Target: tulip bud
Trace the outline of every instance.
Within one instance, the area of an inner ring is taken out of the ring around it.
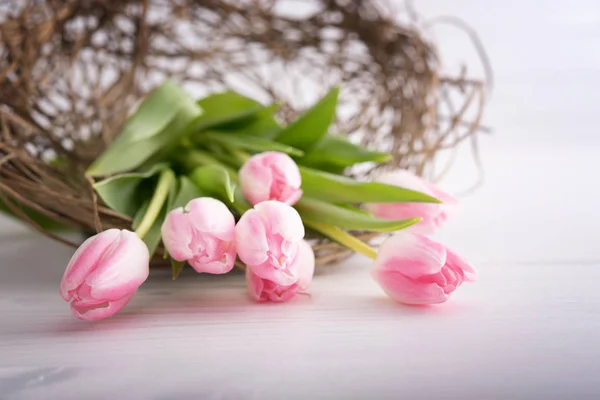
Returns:
[[[476,273],[472,266],[445,246],[431,240],[423,235],[404,232],[398,232],[384,242],[381,246],[372,271],[372,276],[388,296],[401,303],[418,305],[440,303],[445,302],[454,291],[465,281],[475,281]]]
[[[301,218],[295,209],[283,203],[276,201],[266,201],[256,205],[242,216],[235,227],[236,234],[237,252],[240,258],[254,274],[263,279],[269,280],[279,285],[288,286],[298,281],[299,275],[297,269],[292,267],[298,254],[299,244],[304,236],[304,228]]]
[[[299,252],[293,264],[290,268],[297,269],[299,278],[297,282],[287,286],[279,285],[269,280],[260,278],[252,272],[250,268],[246,268],[246,278],[249,294],[255,301],[260,302],[272,301],[273,302],[284,302],[289,300],[299,292],[307,290],[312,280],[315,266],[315,256],[310,244],[303,240],[299,245]]]
[[[266,152],[255,155],[246,161],[239,171],[239,178],[242,191],[245,197],[250,203],[254,205],[267,200],[276,200],[291,205],[295,204],[302,196],[300,172],[295,162],[286,154],[277,152]]]
[[[162,236],[163,242],[170,256],[177,261],[186,261],[198,272],[204,272],[214,274],[221,274],[229,272],[233,268],[235,261],[235,221],[234,217],[227,207],[221,201],[207,197],[203,197],[192,200],[185,206],[173,210],[168,214],[162,227]]]
[[[80,246],[71,259],[67,267],[61,282],[60,293],[65,301],[70,302],[71,310],[76,317],[83,320],[98,320],[112,316],[127,304],[134,296],[138,288],[147,278],[149,274],[149,252],[147,246],[135,233],[126,230],[108,229],[88,239]]]
[[[419,217],[423,218],[420,222],[407,228],[411,233],[419,233],[428,235],[434,233],[442,226],[457,207],[457,202],[455,198],[441,190],[431,183],[426,181],[407,170],[400,170],[385,174],[379,177],[378,181],[386,184],[393,185],[420,192],[434,197],[444,203],[370,203],[366,205],[367,210],[376,217],[387,219],[398,220]]]

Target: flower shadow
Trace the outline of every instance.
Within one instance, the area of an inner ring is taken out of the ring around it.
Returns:
[[[424,305],[408,305],[399,303],[383,295],[379,296],[373,295],[362,299],[367,305],[367,309],[377,309],[385,313],[405,316],[428,317],[433,315],[440,316],[460,315],[466,312],[470,312],[473,308],[469,303],[463,303],[459,301],[451,299],[445,303]]]

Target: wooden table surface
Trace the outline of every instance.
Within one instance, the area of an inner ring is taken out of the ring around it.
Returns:
[[[600,147],[598,136],[600,7],[596,1],[458,1],[424,0],[417,6],[426,15],[449,14],[461,16],[473,24],[486,44],[496,70],[496,89],[485,120],[496,132],[481,141],[487,182],[477,192],[462,199],[462,212],[436,237],[466,256],[479,269],[480,281],[462,286],[447,304],[424,308],[404,307],[391,302],[368,276],[369,261],[358,256],[337,266],[320,270],[309,295],[282,305],[254,304],[246,297],[243,276],[203,276],[188,272],[172,283],[166,271],[155,271],[129,306],[110,320],[90,324],[75,320],[58,294],[60,278],[72,251],[5,219],[0,219],[0,399],[368,399],[600,399],[600,223],[598,178]],[[441,186],[455,193],[465,189],[474,177],[467,150]],[[460,34],[440,32],[438,37],[449,53],[468,47]]]
[[[600,302],[596,289],[600,280],[600,262],[480,264],[480,282],[463,288],[445,305],[427,308],[402,307],[388,300],[367,276],[368,261],[358,257],[315,278],[312,294],[283,305],[258,305],[247,300],[242,276],[213,277],[188,274],[173,283],[165,271],[156,271],[130,305],[114,318],[99,323],[83,323],[73,318],[57,292],[62,266],[70,253],[40,237],[3,243],[0,295],[0,399],[106,398],[179,399],[374,398],[451,399],[595,399],[599,394]]]

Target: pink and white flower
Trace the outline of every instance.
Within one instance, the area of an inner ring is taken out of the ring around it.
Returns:
[[[278,152],[265,152],[253,156],[244,163],[239,172],[239,178],[242,191],[246,199],[253,205],[257,204],[264,201],[275,200],[291,205],[295,204],[302,197],[301,182],[301,176],[298,167],[294,161],[286,154]]]
[[[258,302],[265,302],[269,301],[276,302],[284,302],[289,300],[294,297],[297,293],[306,291],[309,287],[313,276],[315,265],[315,256],[310,244],[303,240],[299,245],[299,252],[290,269],[298,269],[298,281],[290,285],[284,286],[266,279],[261,278],[253,273],[250,268],[246,268],[246,278],[248,290],[251,297]]]
[[[134,296],[138,288],[147,278],[149,274],[149,252],[147,246],[135,233],[126,230],[108,229],[86,240],[78,249],[72,257],[63,276],[60,287],[60,294],[65,301],[70,302],[71,310],[76,317],[83,320],[98,320],[112,316],[126,305]]]
[[[443,245],[432,240],[423,235],[401,231],[386,240],[381,246],[372,271],[372,277],[380,285],[387,295],[400,303],[418,305],[440,303],[445,302],[454,291],[464,282],[473,282],[476,278],[476,272],[472,266],[455,253]]]
[[[279,285],[286,286],[293,284],[299,279],[298,269],[293,266],[299,251],[299,244],[304,236],[304,228],[301,218],[295,209],[286,204],[276,201],[266,201],[256,205],[241,217],[235,228],[237,252],[239,257],[248,267],[252,273],[263,279],[269,280]]]
[[[186,206],[171,210],[162,226],[162,236],[163,242],[170,256],[177,261],[186,261],[198,272],[204,272],[214,274],[221,274],[229,272],[233,267],[236,259],[235,240],[235,220],[233,215],[221,201],[207,197],[202,197],[190,201]]]

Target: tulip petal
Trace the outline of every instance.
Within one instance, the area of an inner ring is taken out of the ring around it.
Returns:
[[[246,269],[246,279],[248,291],[251,298],[258,302],[264,302],[268,301],[277,302],[286,302],[295,296],[299,290],[299,286],[295,283],[287,286],[281,285],[266,279],[263,279],[256,275],[250,270],[250,269]]]
[[[103,303],[97,304],[90,304],[89,302],[81,301],[74,301],[70,304],[72,312],[78,319],[89,321],[94,321],[103,319],[112,316],[123,308],[135,295],[137,291],[134,291],[117,300],[104,301]]]
[[[441,216],[441,205],[430,203],[370,203],[366,205],[367,210],[374,216],[385,219],[394,220],[399,220],[420,217],[421,221],[407,228],[405,232],[417,233],[427,235],[434,234],[445,220],[445,216]]]
[[[476,281],[477,277],[477,272],[470,264],[457,254],[449,249],[446,249],[447,256],[446,257],[446,266],[456,272],[458,272],[463,276],[465,281],[470,282]]]
[[[265,294],[268,299],[273,302],[286,302],[290,300],[298,293],[299,289],[298,284],[293,284],[289,286],[281,286],[269,281],[265,281]]]
[[[301,176],[298,167],[291,157],[284,153],[272,152],[267,152],[262,155],[268,154],[268,157],[265,157],[266,160],[265,165],[271,168],[274,180],[285,183],[289,187],[298,189],[301,185]]]
[[[85,279],[98,265],[99,261],[103,255],[120,235],[120,230],[116,229],[109,229],[87,239],[77,250],[72,257],[66,269],[61,282],[60,289],[60,294],[65,301],[69,301],[72,297],[71,292],[76,289],[83,283]]]
[[[438,212],[437,219],[433,222],[438,228],[449,219],[453,217],[458,213],[459,209],[459,202],[455,197],[440,189],[436,186],[428,182],[425,182],[428,186],[432,196],[433,196],[442,201],[442,204],[437,204],[438,208]]]
[[[235,242],[219,242],[222,248],[218,249],[213,253],[213,257],[196,257],[188,260],[189,263],[198,273],[222,274],[226,273],[232,270],[234,266],[236,257]]]
[[[172,258],[178,261],[187,261],[198,272],[204,272],[218,274],[229,272],[233,267],[235,260],[235,219],[227,207],[220,201],[212,198],[202,197],[190,201],[186,206],[187,214],[182,208],[171,211],[163,227],[163,241]]]
[[[239,170],[239,180],[241,188],[245,198],[253,205],[269,199],[273,178],[270,170],[263,165],[256,157],[263,156],[260,154],[249,159]]]
[[[446,261],[446,249],[443,245],[433,241],[422,235],[401,231],[388,238],[381,246],[375,264],[375,269],[391,270],[398,271],[407,277],[416,279],[425,275],[429,275],[439,273]]]
[[[298,167],[293,159],[286,154],[272,151],[258,154],[247,160],[240,170],[239,175],[242,191],[247,200],[254,205],[264,201],[275,200],[283,202],[291,205],[298,201],[302,194],[300,189],[301,183],[301,176]]]
[[[256,265],[264,263],[268,258],[269,246],[267,240],[267,234],[265,224],[257,210],[251,209],[242,215],[235,228],[235,234],[236,246],[238,255],[243,262],[249,265]]]
[[[289,205],[293,205],[295,204],[302,198],[303,192],[301,189],[290,190],[288,187],[284,193],[283,193],[281,201],[286,204]]]
[[[296,210],[287,204],[277,201],[266,201],[255,205],[254,208],[260,215],[266,227],[267,232],[272,235],[279,235],[287,241],[296,242],[300,241],[305,235],[304,227],[300,216]]]
[[[396,301],[405,304],[418,305],[442,303],[450,297],[446,294],[441,286],[433,282],[427,283],[417,281],[408,277],[397,271],[389,270],[373,270],[372,275],[374,279],[381,287],[387,295]]]
[[[446,301],[451,293],[455,291],[464,281],[474,280],[476,274],[474,269],[465,261],[454,252],[422,235],[412,234],[403,232],[396,234],[384,242],[377,257],[372,272],[372,276],[389,296],[399,302],[407,304],[432,304]]]
[[[231,212],[224,203],[213,198],[204,197],[195,199],[189,202],[186,207],[190,214],[190,220],[195,229],[203,233],[209,233],[224,241],[234,241],[234,236],[235,218]]]
[[[100,261],[98,266],[85,280],[87,284],[91,287],[91,297],[98,299],[116,300],[120,299],[129,293],[135,292],[140,285],[146,280],[149,274],[149,252],[144,242],[134,233],[126,230],[122,230],[118,239],[104,255]]]
[[[267,300],[266,297],[262,296],[264,286],[263,284],[263,280],[259,277],[251,272],[251,271],[248,267],[245,274],[247,285],[249,296],[254,300],[258,302],[263,302]]]
[[[252,264],[247,264],[247,267],[256,275],[263,279],[271,281],[282,286],[289,286],[295,283],[299,280],[299,269],[296,261],[297,253],[292,260],[290,260],[288,268],[279,268],[269,259],[262,263],[254,265]]]
[[[298,268],[293,266],[298,254],[298,244],[304,235],[304,228],[299,215],[292,207],[277,201],[267,201],[258,204],[243,215],[236,227],[236,244],[240,259],[259,277],[283,286],[288,286],[298,281]]]
[[[169,212],[161,228],[162,240],[170,256],[177,261],[184,261],[194,256],[190,246],[192,239],[192,228],[190,218],[190,214],[185,212],[184,209],[180,207]]]

